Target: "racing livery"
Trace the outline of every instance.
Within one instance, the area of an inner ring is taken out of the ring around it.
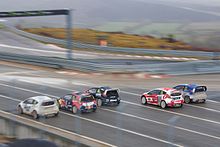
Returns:
[[[68,94],[64,96],[59,99],[58,100],[59,108],[69,110],[73,112],[75,115],[78,111],[81,112],[91,112],[91,111],[95,112],[97,108],[97,106],[96,101],[92,95],[83,93],[81,92],[75,92],[71,94]]]
[[[173,88],[183,92],[183,96],[184,100],[185,103],[196,102],[200,102],[204,103],[206,101],[207,97],[206,90],[207,92],[207,87],[205,86],[200,86],[196,84],[181,84],[179,85],[178,85],[174,87]]]
[[[182,107],[182,106],[184,102],[184,98],[183,100],[182,94],[181,92],[171,88],[159,88],[148,91],[142,94],[141,98],[141,102],[143,105],[148,104],[158,105],[159,106],[164,109],[165,108],[168,106],[171,107]]]
[[[97,104],[99,107],[103,105],[119,105],[121,98],[120,100],[119,93],[119,89],[115,88],[111,88],[106,86],[107,87],[94,87],[89,89],[84,92],[87,93],[88,93],[94,96],[97,102]]]
[[[36,119],[40,116],[44,116],[53,115],[57,116],[59,113],[59,109],[57,105],[57,101],[56,100],[51,98],[47,96],[34,96],[36,97],[31,97],[23,101],[18,104],[17,109],[18,113],[23,114],[23,113],[25,114],[32,115],[34,119]]]

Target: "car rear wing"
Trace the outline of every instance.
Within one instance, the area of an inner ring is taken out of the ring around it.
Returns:
[[[207,87],[205,86],[196,86],[198,87],[194,88],[193,92],[195,93],[198,92],[206,92],[207,91]]]
[[[119,88],[113,88],[109,89],[106,89],[104,93],[105,96],[109,91],[117,91],[119,93],[120,92]]]
[[[120,92],[120,89],[118,88],[114,88],[110,89],[106,89],[106,92],[111,91],[115,91],[115,90],[119,92]]]

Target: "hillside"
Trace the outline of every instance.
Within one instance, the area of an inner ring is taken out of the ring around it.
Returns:
[[[99,39],[104,38],[107,40],[109,46],[120,47],[141,48],[150,48],[159,49],[163,48],[164,49],[179,49],[188,50],[193,48],[187,44],[183,42],[172,40],[172,36],[165,38],[159,39],[161,38],[155,38],[151,36],[130,35],[119,32],[103,32],[87,29],[74,29],[74,35],[73,40],[80,42],[98,45],[99,43]],[[46,36],[56,38],[63,39],[66,37],[65,30],[61,28],[36,28],[32,29],[23,29],[28,32]]]

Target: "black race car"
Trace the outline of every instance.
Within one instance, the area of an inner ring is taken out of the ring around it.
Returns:
[[[98,106],[107,105],[119,105],[121,98],[120,100],[119,93],[119,89],[115,88],[105,87],[93,87],[89,89],[84,92],[89,93],[92,95],[96,98],[97,104]]]

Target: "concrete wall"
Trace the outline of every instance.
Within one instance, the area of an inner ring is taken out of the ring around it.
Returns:
[[[95,139],[90,138],[68,131],[62,129],[47,125],[37,121],[29,119],[16,115],[6,112],[0,110],[0,134],[1,134],[9,136],[13,136],[17,138],[17,139],[32,138],[45,139],[51,141],[55,143],[60,147],[71,147],[80,146],[84,147],[88,146],[101,147],[111,146],[111,145],[100,141]]]

